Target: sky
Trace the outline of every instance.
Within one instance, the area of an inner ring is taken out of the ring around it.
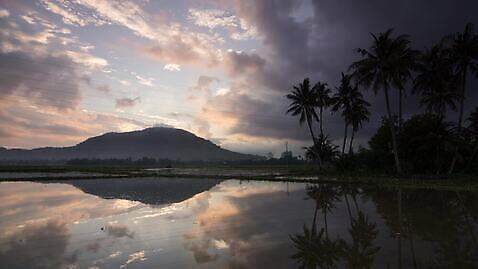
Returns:
[[[89,137],[109,132],[131,131],[154,126],[167,126],[185,129],[231,150],[264,155],[270,151],[278,157],[286,141],[296,154],[303,154],[302,147],[311,144],[307,129],[294,118],[285,114],[288,104],[285,96],[291,88],[305,77],[326,82],[332,90],[337,86],[341,72],[347,72],[349,64],[360,57],[353,49],[369,47],[371,40],[370,34],[393,28],[395,34],[409,34],[414,48],[419,49],[432,46],[444,36],[463,30],[467,22],[478,24],[478,2],[473,0],[411,0],[395,1],[373,0],[364,3],[354,0],[264,0],[250,1],[228,0],[121,0],[38,0],[34,1],[0,0],[0,145],[9,148],[27,148],[74,145]],[[365,146],[368,139],[376,130],[385,111],[382,95],[363,89],[367,99],[372,105],[370,122],[356,136],[357,145]],[[339,144],[345,124],[340,117],[326,110],[324,124],[328,136]],[[465,105],[467,114],[478,103],[477,78],[471,78]],[[405,118],[422,111],[415,97],[408,95],[405,103],[404,112]],[[450,114],[450,121],[457,116]]]

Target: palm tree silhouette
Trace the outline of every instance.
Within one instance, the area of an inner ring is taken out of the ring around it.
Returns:
[[[470,115],[468,119],[470,123],[467,129],[468,131],[474,139],[474,143],[475,145],[470,158],[469,162],[468,167],[471,167],[473,163],[475,157],[478,151],[478,106]]]
[[[410,71],[413,66],[414,53],[409,47],[410,42],[407,35],[400,35],[396,38],[391,37],[392,33],[392,28],[378,35],[372,34],[373,42],[369,49],[358,49],[357,52],[361,54],[363,59],[352,63],[349,69],[353,70],[353,76],[358,83],[370,87],[377,93],[379,89],[383,90],[385,98],[388,119],[393,122],[392,112],[390,107],[389,90],[392,87],[397,87],[401,92],[404,87],[405,80],[410,77]],[[395,129],[394,124],[390,124],[390,130],[392,138],[392,142],[396,171],[401,174],[401,168],[400,163]]]
[[[370,113],[368,109],[370,105],[364,98],[361,92],[359,91],[357,86],[355,86],[352,91],[351,98],[351,103],[349,111],[346,114],[347,120],[352,127],[352,133],[349,146],[349,154],[353,154],[353,142],[355,133],[362,128],[364,122],[368,122],[369,120]]]
[[[344,154],[346,144],[348,127],[349,123],[347,120],[347,114],[351,109],[351,104],[353,88],[351,84],[351,77],[341,72],[341,78],[340,85],[336,88],[337,92],[332,98],[333,105],[331,110],[335,112],[342,110],[341,114],[344,119],[345,125],[344,137],[343,139],[342,154]]]
[[[467,73],[470,69],[474,74],[478,73],[478,36],[474,32],[474,25],[470,23],[465,26],[465,30],[461,33],[457,33],[452,37],[446,38],[452,42],[451,49],[452,56],[455,62],[455,66],[456,72],[459,78],[460,87],[459,100],[460,98],[458,125],[458,136],[460,137],[462,130],[464,107],[464,103],[466,88]],[[453,173],[454,168],[458,155],[458,144],[455,148],[455,153],[448,171],[449,174]]]
[[[417,70],[417,75],[414,81],[413,93],[419,93],[421,97],[420,104],[421,105],[426,107],[427,112],[437,114],[442,120],[445,118],[447,109],[449,108],[455,112],[457,107],[456,104],[459,96],[456,90],[456,80],[453,71],[452,65],[453,63],[449,51],[445,49],[441,43],[422,52],[418,57]]]
[[[323,83],[319,81],[314,85],[313,89],[315,90],[316,98],[316,104],[319,110],[319,122],[321,135],[323,138],[325,134],[323,128],[323,110],[327,108],[332,104],[331,91],[328,87],[327,83]]]
[[[294,86],[292,92],[286,95],[286,96],[291,102],[286,113],[290,113],[294,116],[299,116],[299,122],[301,126],[305,122],[307,122],[311,137],[315,146],[317,143],[312,126],[313,119],[320,120],[315,109],[317,105],[317,100],[316,95],[314,89],[310,87],[310,82],[308,78],[305,78],[301,84]],[[321,161],[319,156],[317,153],[317,157],[320,165]]]

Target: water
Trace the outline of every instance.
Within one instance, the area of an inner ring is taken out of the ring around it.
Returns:
[[[309,185],[300,183],[220,181],[209,179],[151,179],[128,179],[78,180],[44,184],[30,182],[0,183],[0,268],[298,268],[304,263],[312,268],[478,268],[478,248],[476,240],[478,217],[478,193],[420,190],[402,190],[350,185]]]

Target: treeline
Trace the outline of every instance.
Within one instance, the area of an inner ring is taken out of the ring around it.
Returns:
[[[237,160],[233,161],[229,160],[219,161],[186,161],[163,159],[159,159],[144,157],[137,159],[128,158],[122,159],[116,159],[112,158],[108,159],[101,159],[97,158],[91,159],[73,159],[66,161],[66,165],[73,166],[98,167],[136,167],[159,168],[165,168],[187,166],[196,166],[219,165],[275,165],[302,164],[305,162],[296,158],[281,159],[273,158],[269,159],[245,160]]]
[[[369,48],[356,50],[361,58],[349,66],[347,74],[342,73],[340,82],[333,92],[324,81],[313,83],[307,78],[293,88],[287,96],[291,103],[287,112],[299,118],[300,124],[307,123],[313,145],[305,148],[307,160],[316,162],[321,168],[331,163],[339,170],[348,170],[363,169],[388,171],[393,170],[397,173],[418,173],[451,174],[455,172],[477,172],[478,128],[478,107],[469,115],[465,115],[465,100],[470,78],[478,75],[478,37],[472,24],[467,24],[464,31],[446,36],[436,44],[421,51],[413,49],[408,35],[394,36],[391,29],[379,34],[371,34],[372,42]],[[370,149],[362,148],[354,152],[353,142],[355,134],[369,121],[371,105],[361,93],[366,90],[372,90],[376,94],[383,95],[385,108],[382,125],[369,142]],[[344,121],[344,133],[342,146],[335,145],[329,140],[322,118],[323,113],[327,110],[340,114]],[[411,95],[416,95],[425,113],[413,116],[407,120],[402,119],[404,98]],[[449,122],[447,116],[450,111],[457,112],[457,120]],[[315,135],[314,122],[319,124],[319,134]],[[390,95],[390,91],[396,91],[397,100],[393,100]],[[399,109],[391,109],[394,104]]]

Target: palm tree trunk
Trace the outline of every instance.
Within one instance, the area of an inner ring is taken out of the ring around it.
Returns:
[[[410,248],[412,256],[412,260],[414,269],[418,268],[417,267],[416,255],[415,250],[413,238],[413,232],[412,230],[409,222],[407,218],[407,228],[409,240]]]
[[[349,150],[349,155],[353,154],[352,153],[353,145],[354,136],[355,132],[356,131],[352,130],[352,133],[350,141]]]
[[[458,139],[461,135],[463,118],[464,108],[464,104],[466,85],[467,65],[463,65],[462,78],[462,85],[460,100],[460,107],[458,123],[458,128],[457,133]],[[458,155],[458,145],[456,145],[454,152],[454,154],[450,167],[448,171],[448,174],[452,174],[455,166]]]
[[[398,236],[397,240],[398,262],[398,268],[401,269],[402,267],[402,248],[401,243],[402,223],[402,204],[401,189],[399,188],[397,192],[398,210],[398,228],[399,230],[397,234]]]
[[[399,89],[399,118],[398,127],[398,131],[399,135],[401,133],[402,121],[402,102],[403,90],[401,86]]]
[[[328,232],[327,217],[327,213],[326,211],[328,210],[324,209],[323,208],[324,218],[324,222],[326,237],[328,240]]]
[[[324,134],[323,129],[323,116],[322,118],[323,112],[323,107],[320,107],[319,112],[320,124],[319,122],[320,126],[320,130],[322,139]]]
[[[312,225],[313,232],[314,231],[316,230],[316,219],[318,211],[318,204],[316,203],[314,214]]]
[[[393,152],[395,161],[395,165],[397,173],[402,173],[398,154],[398,150],[396,136],[394,125],[391,112],[389,98],[388,91],[388,87],[385,87],[384,89],[386,105],[389,122],[392,139]]]
[[[311,123],[309,119],[306,114],[306,118],[307,122],[311,137],[312,137],[313,141],[313,145],[315,146],[317,145],[317,140],[314,134]],[[321,158],[319,152],[313,152],[316,154],[318,161],[319,168],[321,165]],[[316,148],[318,147],[314,147]]]
[[[473,166],[473,161],[478,151],[478,142],[476,142],[476,143],[471,156],[467,167],[468,169],[471,168],[472,164]]]
[[[352,216],[350,206],[350,204],[346,193],[344,193],[344,195],[346,203],[348,213],[349,217],[350,223],[352,223]]]
[[[348,124],[346,122],[345,127],[344,138],[342,150],[342,155],[344,155],[346,145],[347,133],[348,128]]]

